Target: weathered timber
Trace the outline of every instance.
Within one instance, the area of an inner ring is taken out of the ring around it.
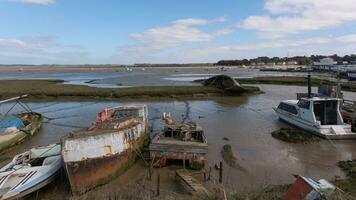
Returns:
[[[198,181],[194,178],[185,170],[176,170],[176,178],[182,185],[187,191],[189,194],[194,195],[208,195],[209,193],[209,191]]]

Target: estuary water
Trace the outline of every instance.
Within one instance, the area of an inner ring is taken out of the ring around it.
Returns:
[[[341,160],[356,159],[356,141],[331,141],[323,140],[319,142],[307,144],[292,144],[283,142],[271,137],[271,132],[287,125],[280,121],[272,109],[282,100],[295,98],[295,93],[305,91],[306,87],[271,85],[258,85],[264,93],[255,96],[243,97],[227,97],[215,98],[210,100],[164,101],[134,102],[138,103],[144,103],[148,104],[150,123],[153,129],[152,135],[161,129],[161,116],[163,112],[171,112],[173,117],[179,121],[186,117],[202,126],[209,144],[208,165],[212,167],[221,160],[221,149],[224,144],[230,144],[243,169],[230,168],[225,162],[224,181],[225,187],[230,190],[249,190],[263,187],[264,185],[290,183],[295,180],[291,174],[298,174],[310,176],[316,179],[324,178],[331,179],[337,176],[344,176],[335,163]],[[96,115],[103,108],[132,102],[47,102],[45,103],[29,103],[28,105],[35,111],[42,113],[52,120],[46,120],[41,131],[21,144],[14,147],[1,155],[2,165],[12,156],[33,146],[43,145],[60,142],[61,137],[71,132],[91,125],[95,121]],[[356,99],[356,93],[344,92],[345,96],[349,99]],[[0,107],[0,112],[4,112],[13,105],[5,104]],[[222,139],[228,137],[228,141]]]

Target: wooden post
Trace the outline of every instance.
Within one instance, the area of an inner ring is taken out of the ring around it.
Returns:
[[[185,167],[185,158],[184,156],[183,163],[183,169],[187,169]]]
[[[223,174],[223,164],[221,160],[220,162],[219,175],[219,183],[222,184],[222,182],[223,176],[222,178]]]
[[[148,176],[149,180],[152,180],[152,162],[149,166],[149,178]]]
[[[158,172],[157,179],[157,196],[161,195],[160,194],[160,175]]]
[[[211,178],[211,166],[209,166],[209,172],[208,179],[210,182]]]
[[[353,131],[356,131],[356,123],[355,125],[356,121],[356,101],[353,101],[353,112],[351,122],[353,123],[351,123]]]

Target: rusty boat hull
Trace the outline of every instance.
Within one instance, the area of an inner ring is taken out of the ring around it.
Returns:
[[[128,149],[124,152],[112,155],[109,155],[98,158],[88,159],[80,161],[74,162],[69,162],[65,163],[65,168],[70,184],[73,194],[81,194],[86,192],[94,188],[104,184],[123,173],[134,164],[138,157],[139,156],[135,153],[140,151],[147,143],[148,133],[146,135],[140,138],[131,144],[131,148]]]
[[[82,194],[94,188],[104,184],[123,173],[133,165],[137,159],[143,147],[147,145],[149,139],[147,117],[147,110],[146,106],[137,107],[133,106],[125,106],[125,108],[129,107],[131,114],[136,112],[135,116],[118,120],[108,120],[107,117],[103,117],[103,113],[98,114],[97,124],[93,127],[87,130],[79,131],[70,134],[62,139],[62,154],[65,168],[73,194]],[[116,112],[105,110],[104,113],[108,113],[113,117]],[[139,109],[138,113],[133,109]],[[119,107],[115,109],[121,109]]]

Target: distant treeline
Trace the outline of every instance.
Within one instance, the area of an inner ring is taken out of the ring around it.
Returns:
[[[216,63],[218,65],[252,65],[273,64],[288,64],[305,65],[309,65],[313,63],[314,62],[318,62],[322,59],[328,57],[333,59],[339,64],[343,64],[344,62],[351,63],[355,63],[356,61],[356,55],[352,54],[351,55],[339,56],[335,54],[330,56],[320,55],[303,56],[285,57],[266,57],[268,56],[259,57],[251,59],[231,60],[221,60]]]

